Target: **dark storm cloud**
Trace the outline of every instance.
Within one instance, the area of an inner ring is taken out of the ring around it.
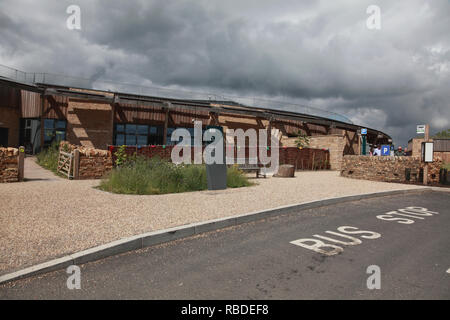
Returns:
[[[392,135],[397,142],[405,144],[407,139],[415,134],[415,124],[429,122],[436,131],[450,126],[450,39],[449,1],[428,1],[277,1],[255,0],[241,1],[190,0],[180,1],[6,1],[0,2],[0,63],[31,71],[62,73],[85,77],[95,80],[112,79],[117,81],[147,85],[174,86],[180,88],[294,101],[345,114],[357,123],[378,128]],[[70,3],[81,6],[82,31],[70,31],[65,26],[67,15],[65,11]],[[371,3],[380,6],[382,14],[382,30],[367,30],[365,23],[367,18],[366,9]]]

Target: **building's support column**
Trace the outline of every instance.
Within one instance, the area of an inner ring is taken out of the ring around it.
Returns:
[[[219,124],[219,114],[216,112],[209,112],[210,119],[209,120],[209,124],[212,125],[218,126]]]
[[[116,108],[121,105],[119,105],[119,97],[115,95],[114,94],[113,103],[111,103],[111,118],[110,123],[112,136],[110,141],[112,146],[114,143],[114,122],[115,120]]]
[[[168,106],[169,107],[165,108],[165,118],[164,122],[163,137],[163,145],[166,145],[167,143],[167,133],[168,129],[169,115],[170,117],[169,112],[170,102],[167,102]]]
[[[44,142],[44,115],[45,97],[45,91],[42,95],[41,93],[41,101],[40,120],[40,144],[39,151],[41,151],[43,150]]]

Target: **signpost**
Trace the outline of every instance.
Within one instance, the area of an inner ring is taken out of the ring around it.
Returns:
[[[366,155],[367,154],[366,149],[367,149],[367,145],[365,144],[367,144],[366,140],[367,130],[366,128],[361,128],[362,144],[362,155]]]
[[[417,125],[416,133],[419,134],[425,134],[426,128],[427,125]]]
[[[422,161],[424,161],[423,178],[423,184],[426,185],[428,184],[428,163],[433,161],[433,145],[434,144],[429,141],[429,125],[428,124],[424,125],[417,125],[417,131],[416,129],[417,134],[424,134],[424,142],[422,145]]]
[[[388,145],[382,145],[381,148],[381,156],[389,156],[390,154],[390,146]]]

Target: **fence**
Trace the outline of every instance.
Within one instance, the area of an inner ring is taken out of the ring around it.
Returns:
[[[296,170],[323,170],[330,169],[329,159],[330,159],[329,151],[324,149],[319,149],[305,148],[301,149],[294,147],[283,147],[278,149],[279,153],[279,164],[293,164]],[[123,149],[128,156],[139,155],[151,158],[157,156],[162,159],[171,161],[171,154],[174,146],[168,146],[155,145],[151,146],[127,146]],[[245,159],[254,158],[252,151],[255,151],[247,147],[240,150],[235,145],[232,150],[228,149],[226,152],[233,155],[232,158],[234,163],[236,163],[238,158],[243,158],[239,154],[239,152],[243,153]],[[113,162],[115,165],[117,159],[116,154],[120,146],[109,146],[109,150],[111,153],[113,158]],[[194,159],[194,147],[188,147],[190,159]],[[256,149],[256,157],[260,163],[261,162],[259,149]],[[270,157],[272,152],[271,147],[264,151],[267,152],[267,156]],[[183,151],[180,151],[180,157],[184,156]],[[227,162],[232,159],[227,157]],[[205,147],[202,145],[202,153]],[[228,145],[226,148],[230,148]]]

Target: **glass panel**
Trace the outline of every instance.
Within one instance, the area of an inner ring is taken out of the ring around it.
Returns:
[[[158,130],[157,130],[158,128],[153,126],[151,127],[150,128],[150,132],[149,130],[150,134],[151,135],[156,135]]]
[[[56,128],[59,129],[65,129],[66,127],[66,121],[62,120],[57,120],[56,123]]]
[[[143,146],[147,145],[147,136],[142,135],[138,135],[140,136],[137,136],[137,145],[139,145]]]
[[[44,128],[47,129],[53,129],[54,127],[54,119],[44,119]]]
[[[135,134],[136,132],[136,125],[131,124],[127,124],[126,127],[126,133],[129,134]]]
[[[44,142],[48,142],[52,141],[52,140],[54,136],[54,132],[51,130],[44,130]]]
[[[128,135],[127,133],[126,138],[126,145],[136,145],[136,136],[134,135]]]
[[[116,145],[121,146],[121,145],[125,145],[125,136],[122,134],[117,134],[116,139]]]
[[[65,131],[56,131],[56,140],[58,141],[65,140]]]
[[[122,133],[124,133],[125,127],[123,124],[116,124],[116,131]]]
[[[137,125],[137,133],[143,135],[147,135],[148,133],[148,126],[146,125]]]
[[[173,145],[178,141],[172,141],[171,137],[173,132],[176,129],[174,128],[168,128],[167,131],[167,145]]]

